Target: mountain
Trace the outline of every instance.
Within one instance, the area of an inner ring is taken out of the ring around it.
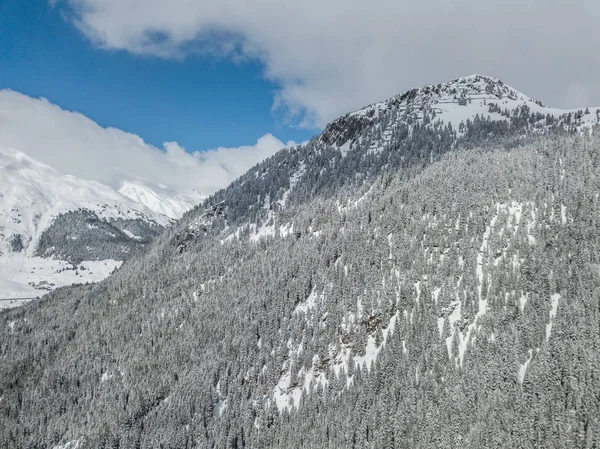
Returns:
[[[74,283],[93,282],[103,279],[131,253],[146,244],[172,223],[171,219],[101,184],[66,176],[16,150],[0,149],[0,299],[36,297],[57,287]]]
[[[149,186],[148,184],[139,182],[123,181],[118,191],[123,195],[155,212],[175,220],[180,218],[185,213],[203,200],[205,197],[192,191],[192,194],[182,194],[166,187],[157,185]]]
[[[250,170],[229,186],[211,197],[193,213],[183,218],[188,227],[175,239],[180,240],[200,235],[196,229],[206,221],[202,211],[222,203],[226,212],[224,219],[212,224],[217,231],[229,230],[228,239],[246,229],[255,238],[264,233],[274,234],[273,217],[280,211],[306,202],[316,197],[335,195],[340,189],[364,186],[386,173],[421,167],[455,148],[479,145],[493,145],[501,141],[503,145],[517,145],[528,141],[536,136],[560,133],[572,134],[592,127],[600,122],[600,108],[587,108],[576,110],[563,110],[544,107],[541,103],[510,87],[497,78],[478,75],[472,75],[441,84],[410,90],[391,99],[364,108],[339,118],[327,126],[323,132],[305,145],[285,149]]]
[[[596,132],[597,110],[565,111],[549,110],[494,78],[471,76],[440,85],[421,88],[339,118],[306,145],[281,151],[187,213],[101,283],[61,288],[39,300],[0,314],[0,444],[4,447],[473,447],[600,447],[600,408],[598,367],[600,363],[600,273],[598,219],[600,215],[600,141]]]
[[[356,139],[362,131],[368,129],[385,117],[394,115],[394,110],[405,115],[401,118],[396,117],[393,121],[433,126],[437,123],[450,124],[457,132],[456,137],[464,137],[468,126],[467,121],[474,121],[477,116],[482,120],[489,120],[493,122],[508,122],[511,127],[525,127],[518,119],[528,119],[530,128],[541,130],[560,124],[565,127],[574,126],[589,126],[599,122],[598,108],[582,110],[565,110],[545,107],[540,101],[535,100],[507,85],[497,78],[479,75],[471,75],[448,82],[410,90],[388,100],[371,105],[341,117],[330,124],[320,138],[322,142],[343,147]],[[388,129],[398,124],[382,124]]]

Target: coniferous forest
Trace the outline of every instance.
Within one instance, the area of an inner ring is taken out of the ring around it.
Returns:
[[[403,98],[379,116],[340,119],[306,145],[282,150],[194,209],[137,252],[103,283],[63,288],[25,306],[0,313],[0,446],[8,448],[234,448],[293,447],[370,448],[457,447],[479,448],[600,447],[600,223],[600,140],[597,128],[581,131],[576,117],[542,118],[525,109],[507,113],[506,121],[477,117],[455,129],[434,120],[432,110],[411,111]]]

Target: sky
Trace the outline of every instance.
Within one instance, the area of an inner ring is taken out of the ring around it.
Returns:
[[[273,85],[264,78],[259,61],[247,60],[242,63],[219,57],[188,56],[185,60],[132,55],[125,51],[106,51],[93,44],[79,31],[59,4],[52,6],[47,0],[0,0],[0,88],[9,88],[33,97],[42,96],[65,109],[80,112],[103,126],[113,126],[141,136],[149,143],[160,147],[164,141],[178,141],[182,146],[194,151],[226,146],[236,146],[251,143],[267,132],[281,135],[287,140],[304,140],[316,132],[286,125],[281,116],[271,113]]]
[[[14,145],[60,170],[115,183],[119,173],[181,189],[213,189],[224,186],[252,165],[283,146],[307,140],[337,116],[424,84],[442,82],[473,73],[493,76],[550,106],[567,108],[600,105],[600,59],[595,57],[600,41],[597,25],[600,18],[600,3],[596,0],[325,0],[192,0],[0,0],[0,121],[0,145]],[[201,173],[194,182],[182,179],[183,166],[186,173]],[[92,162],[101,169],[85,173],[80,165]]]

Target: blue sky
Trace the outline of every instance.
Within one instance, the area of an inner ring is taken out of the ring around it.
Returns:
[[[159,148],[164,141],[176,141],[191,152],[223,146],[234,147],[252,143],[266,133],[272,133],[283,141],[302,141],[311,137],[317,130],[288,126],[282,113],[272,112],[274,84],[264,78],[261,63],[247,59],[244,63],[234,63],[230,59],[189,55],[184,58],[158,58],[146,55],[134,55],[122,50],[105,50],[97,48],[64,17],[63,10],[42,0],[0,0],[0,89],[9,88],[33,97],[44,97],[65,109],[78,111],[105,127],[113,126],[136,134]]]
[[[542,4],[537,0],[372,0],[153,0],[0,0],[0,147],[16,148],[62,172],[120,187],[120,183],[133,179],[182,191],[214,192],[292,141],[303,143],[336,117],[415,87],[443,82],[474,73],[493,76],[549,106],[569,109],[600,105],[600,59],[594,57],[600,44],[600,2],[596,0],[558,0]],[[34,100],[42,95],[50,102]]]

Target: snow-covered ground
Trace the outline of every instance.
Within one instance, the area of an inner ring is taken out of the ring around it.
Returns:
[[[94,261],[85,261],[74,267],[65,261],[35,257],[23,257],[0,259],[0,309],[15,307],[29,300],[42,296],[46,293],[57,288],[78,283],[97,282],[109,276],[123,262],[114,260]]]
[[[473,118],[478,114],[482,117],[489,117],[499,120],[506,120],[500,113],[489,113],[490,103],[494,103],[503,111],[507,110],[511,111],[526,105],[532,112],[555,117],[586,110],[585,104],[579,109],[567,110],[547,107],[519,91],[505,84],[501,80],[487,76],[474,74],[438,85],[429,85],[413,91],[409,91],[391,99],[371,105],[349,114],[349,116],[364,116],[377,115],[396,104],[401,99],[400,108],[410,105],[412,111],[418,114],[419,118],[423,118],[422,110],[429,110],[431,123],[440,120],[446,124],[451,123],[456,130],[460,123]],[[581,118],[582,125],[589,125],[598,123],[597,112],[600,108],[588,108],[588,114],[584,114]],[[435,117],[430,113],[435,112]]]
[[[202,201],[205,197],[199,194],[189,194],[185,195],[174,191],[164,186],[149,186],[140,182],[124,182],[119,190],[121,194],[137,203],[142,205],[155,212],[173,219],[179,219],[187,211],[191,209]]]

